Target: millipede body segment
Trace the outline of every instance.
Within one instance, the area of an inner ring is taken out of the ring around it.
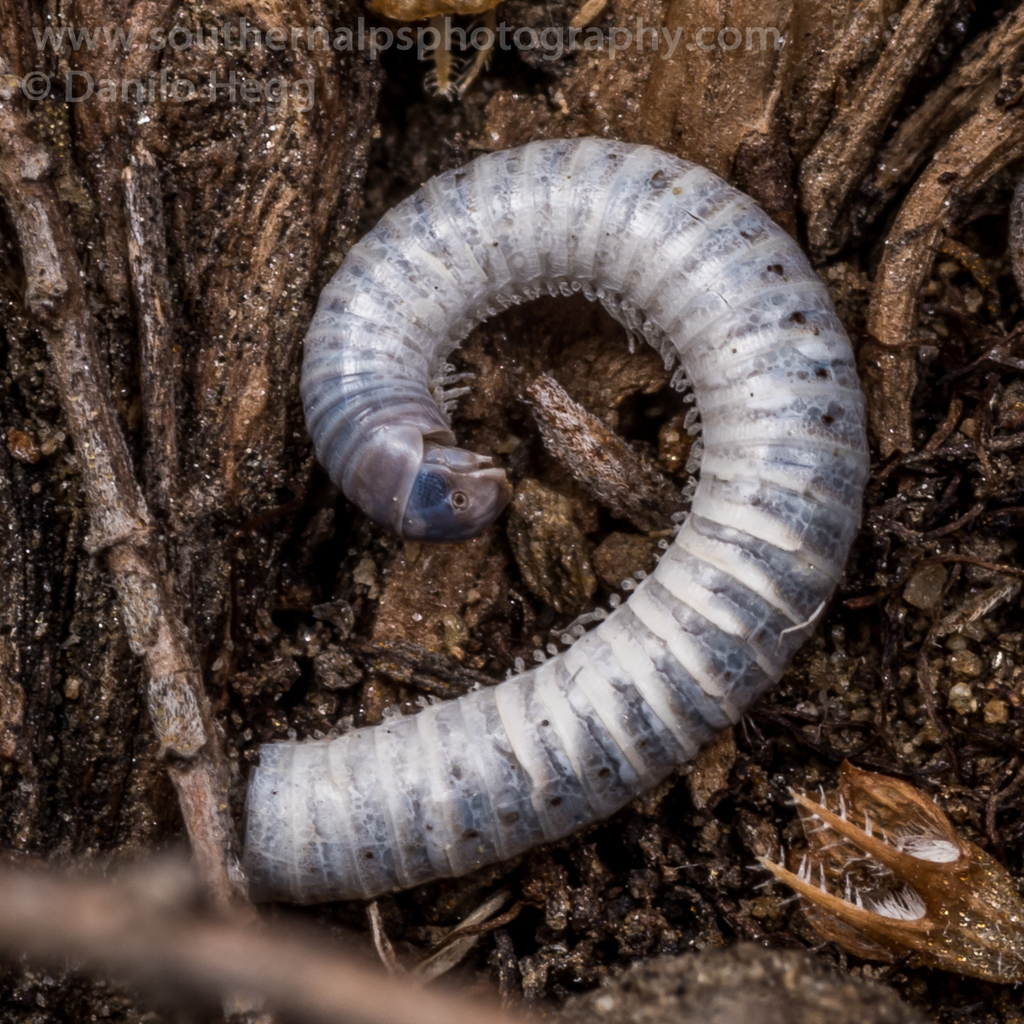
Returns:
[[[488,155],[431,180],[393,210],[355,247],[324,290],[306,340],[302,389],[308,423],[320,461],[351,501],[403,536],[437,541],[472,536],[499,514],[509,495],[503,473],[484,458],[460,450],[429,385],[451,350],[484,318],[525,299],[580,291],[656,349],[692,383],[703,424],[704,454],[692,511],[656,569],[621,607],[564,653],[498,685],[330,740],[268,744],[249,782],[244,861],[255,897],[305,903],[373,895],[467,872],[561,837],[613,813],[694,755],[716,732],[736,722],[760,693],[777,681],[839,581],[858,522],[868,466],[863,401],[850,344],[820,279],[794,242],[748,198],[705,169],[648,147],[585,138],[542,142]]]

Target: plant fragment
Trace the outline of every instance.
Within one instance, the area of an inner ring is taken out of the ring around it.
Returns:
[[[793,793],[808,843],[807,853],[791,861],[791,871],[762,857],[761,863],[803,897],[807,920],[818,933],[858,957],[889,961],[911,952],[921,964],[1004,984],[1024,982],[1024,904],[1009,873],[983,850],[959,835],[932,800],[904,781],[858,769],[844,761],[834,810],[802,794]]]

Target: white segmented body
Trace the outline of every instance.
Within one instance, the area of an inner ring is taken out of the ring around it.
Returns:
[[[561,655],[492,688],[330,740],[267,744],[249,783],[245,861],[255,896],[299,902],[359,898],[463,873],[553,840],[616,811],[696,753],[716,732],[736,722],[756,697],[778,679],[839,580],[856,530],[868,467],[863,403],[850,345],[821,281],[793,241],[748,198],[706,170],[651,148],[592,139],[546,141],[486,156],[434,179],[394,209],[355,247],[323,293],[307,340],[302,392],[319,458],[340,479],[338,449],[351,453],[364,441],[363,425],[400,421],[451,444],[450,430],[427,389],[430,376],[479,320],[524,298],[582,290],[661,351],[669,368],[678,357],[697,395],[706,446],[692,512],[654,572],[621,607]]]

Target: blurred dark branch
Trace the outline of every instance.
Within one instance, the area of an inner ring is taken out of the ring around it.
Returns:
[[[407,977],[390,977],[332,949],[332,941],[320,933],[244,927],[183,909],[191,894],[187,872],[167,864],[132,872],[127,880],[119,883],[71,881],[49,871],[0,868],[0,951],[11,957],[27,956],[32,962],[64,967],[67,957],[87,971],[114,975],[161,997],[190,1002],[238,999],[264,999],[294,1020],[363,1024],[513,1024],[516,1020],[490,1004],[478,1004],[424,989]]]

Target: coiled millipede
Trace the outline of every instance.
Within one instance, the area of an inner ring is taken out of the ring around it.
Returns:
[[[355,246],[323,292],[307,337],[301,391],[317,455],[337,485],[368,515],[407,538],[447,541],[472,536],[498,515],[509,497],[504,475],[486,458],[461,451],[430,389],[431,376],[478,322],[522,300],[580,291],[649,343],[691,381],[705,429],[701,477],[689,516],[656,569],[621,607],[564,653],[498,685],[330,740],[265,744],[249,783],[244,860],[255,897],[303,903],[373,895],[467,872],[561,837],[616,811],[694,755],[714,734],[736,722],[759,694],[776,682],[839,581],[859,520],[868,465],[863,402],[851,347],[820,279],[793,241],[748,198],[705,169],[645,146],[586,138],[540,142],[486,156],[433,179],[391,211]]]

